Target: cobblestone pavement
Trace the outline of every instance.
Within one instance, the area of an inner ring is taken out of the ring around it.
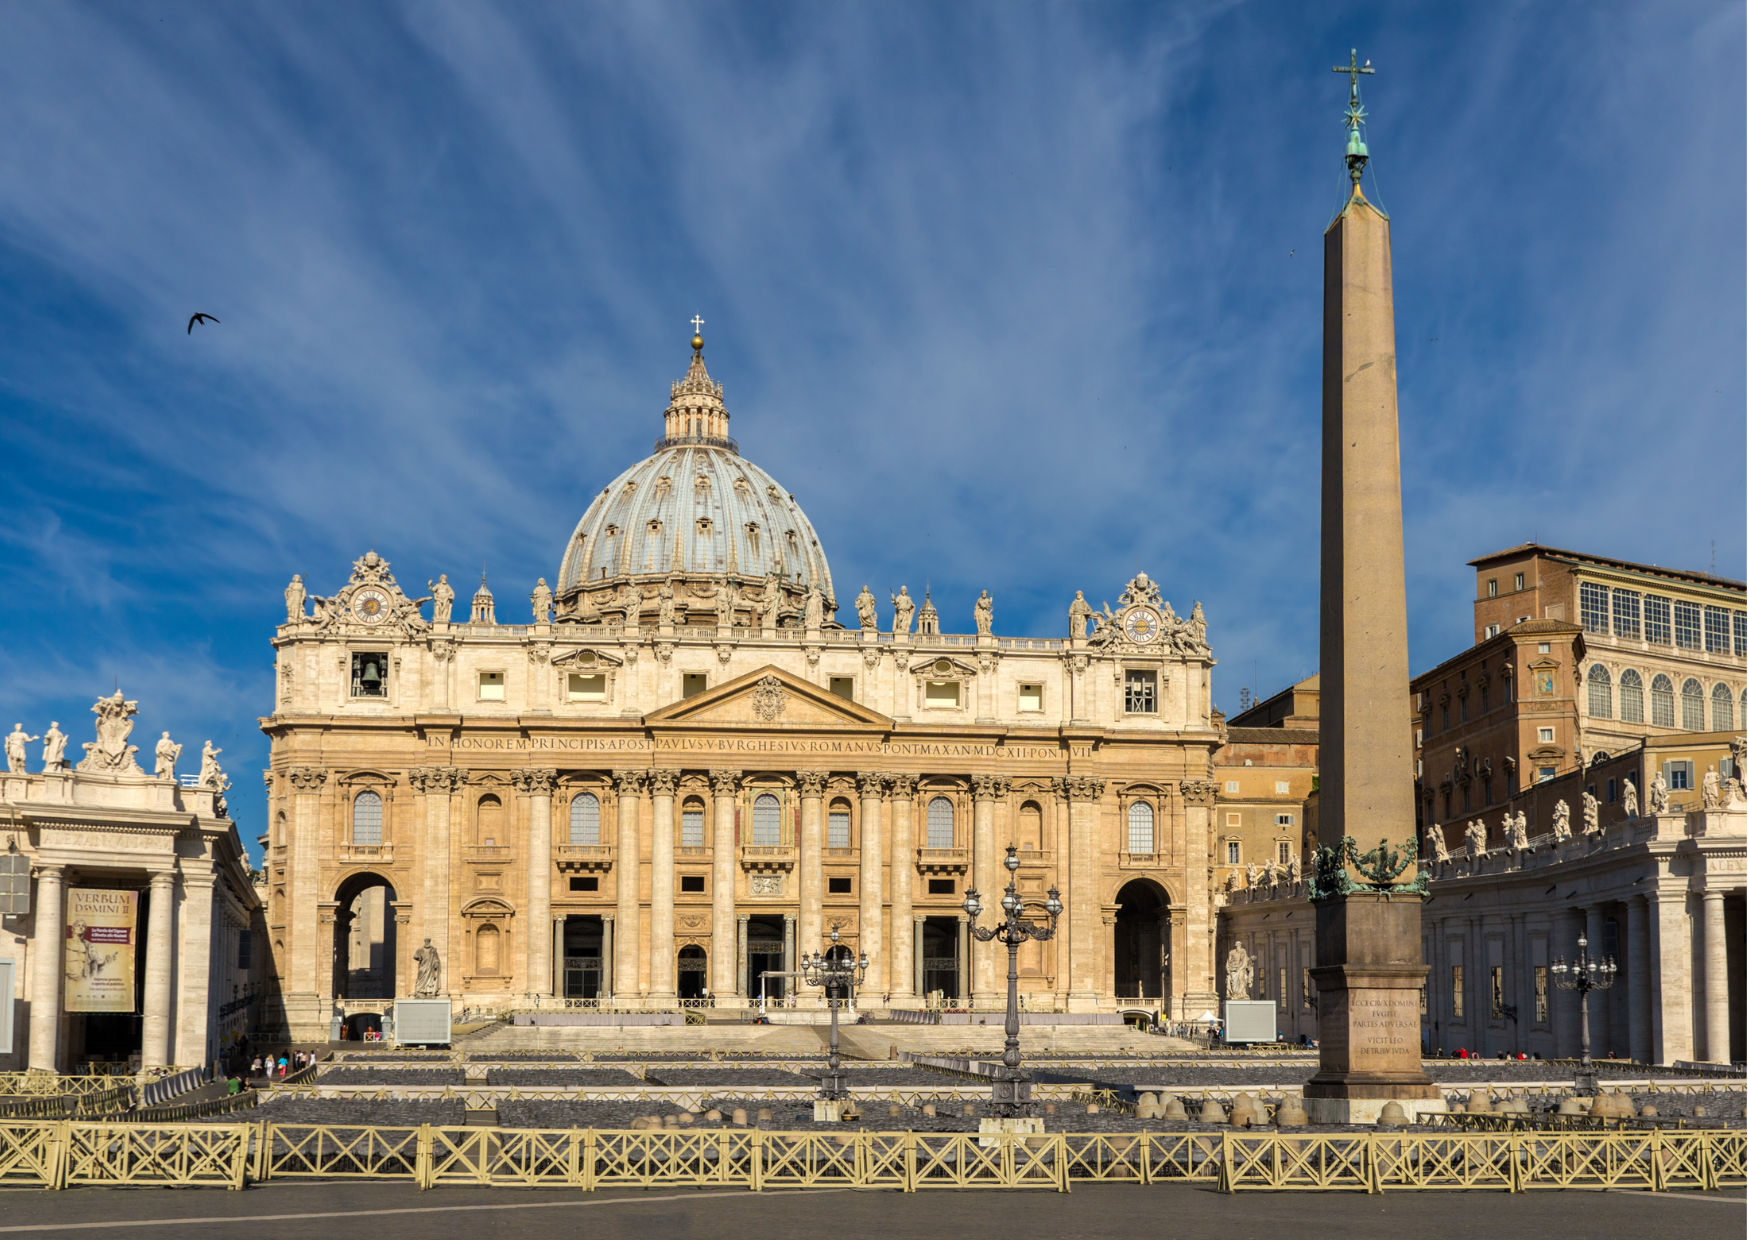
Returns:
[[[1720,1194],[1568,1191],[1556,1193],[1425,1192],[1382,1195],[1261,1193],[1226,1196],[1196,1185],[1079,1185],[1071,1194],[1007,1190],[928,1191],[907,1195],[892,1191],[809,1190],[755,1194],[740,1190],[671,1190],[598,1192],[452,1187],[422,1193],[408,1184],[279,1181],[235,1193],[165,1189],[81,1189],[10,1194],[0,1232],[25,1234],[50,1226],[60,1235],[100,1234],[121,1225],[130,1236],[206,1239],[246,1234],[253,1240],[325,1240],[361,1232],[491,1236],[496,1240],[545,1240],[554,1235],[588,1235],[591,1239],[766,1240],[775,1234],[878,1235],[884,1240],[979,1234],[1126,1240],[1159,1232],[1215,1234],[1234,1240],[1269,1240],[1285,1234],[1304,1240],[1467,1240],[1478,1234],[1557,1233],[1564,1240],[1616,1240],[1621,1234],[1681,1234],[1685,1240],[1734,1240],[1742,1235],[1744,1197],[1740,1190]]]

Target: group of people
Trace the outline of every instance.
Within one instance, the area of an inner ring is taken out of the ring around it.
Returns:
[[[250,1077],[272,1079],[276,1076],[281,1079],[314,1063],[317,1057],[312,1053],[297,1051],[281,1051],[276,1058],[272,1052],[255,1056],[251,1064]]]

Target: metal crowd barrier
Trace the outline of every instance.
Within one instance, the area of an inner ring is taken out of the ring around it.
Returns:
[[[50,1187],[145,1184],[242,1188],[247,1182],[283,1178],[400,1180],[427,1189],[448,1184],[602,1187],[885,1188],[907,1191],[953,1187],[1051,1188],[1067,1193],[1078,1183],[1208,1182],[1223,1191],[1527,1190],[1580,1187],[1711,1190],[1748,1184],[1746,1135],[1730,1130],[1414,1134],[1142,1133],[1108,1134],[826,1133],[723,1129],[682,1131],[560,1130],[252,1124],[114,1124],[63,1121],[0,1123],[0,1184]]]

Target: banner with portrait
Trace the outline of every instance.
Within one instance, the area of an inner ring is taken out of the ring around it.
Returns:
[[[64,1010],[71,1012],[134,1012],[138,891],[71,887],[67,892]]]

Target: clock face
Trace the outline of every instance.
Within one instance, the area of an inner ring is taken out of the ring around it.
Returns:
[[[1146,644],[1152,642],[1159,636],[1161,629],[1161,622],[1157,613],[1148,608],[1136,608],[1127,615],[1124,622],[1124,629],[1129,639],[1138,644]]]
[[[379,589],[369,588],[357,592],[352,599],[351,608],[357,619],[367,624],[378,624],[388,616],[390,608],[390,598]]]

